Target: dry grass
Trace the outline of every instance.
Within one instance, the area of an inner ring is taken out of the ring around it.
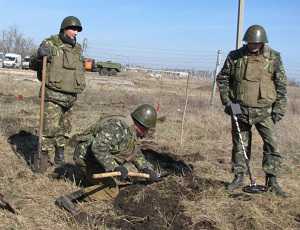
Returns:
[[[149,103],[160,106],[159,116],[166,116],[166,121],[158,124],[154,138],[156,142],[171,149],[177,154],[190,156],[195,168],[195,176],[223,181],[230,181],[232,177],[230,173],[231,142],[230,129],[230,119],[223,112],[218,98],[214,107],[210,108],[208,104],[210,93],[210,83],[206,81],[191,81],[189,91],[189,100],[184,128],[184,145],[179,147],[180,137],[181,121],[184,104],[185,80],[151,79],[137,73],[125,73],[120,76],[108,79],[91,74],[87,76],[88,86],[86,90],[79,98],[78,102],[74,107],[72,116],[73,126],[73,134],[79,132],[105,114],[128,114],[139,103]],[[53,205],[55,198],[68,192],[74,191],[79,187],[71,180],[56,180],[50,179],[45,175],[34,175],[22,157],[15,154],[7,140],[10,136],[22,130],[33,133],[37,131],[38,114],[39,110],[37,97],[39,89],[39,83],[32,80],[32,74],[19,76],[0,74],[0,160],[1,164],[0,173],[0,191],[13,201],[21,213],[16,216],[0,209],[0,229],[93,229],[91,226],[80,227],[70,220],[67,214]],[[285,200],[269,194],[251,196],[250,200],[230,197],[223,187],[212,188],[195,195],[195,199],[182,199],[186,216],[191,217],[194,223],[209,221],[215,223],[215,227],[219,229],[300,229],[300,223],[295,219],[300,217],[300,150],[300,92],[297,86],[289,86],[289,112],[277,128],[279,141],[284,160],[280,182],[291,196]],[[259,182],[263,184],[264,176],[261,168],[262,150],[260,137],[254,131],[253,146],[253,159],[251,164]],[[106,213],[113,208],[111,203],[93,202],[81,204],[81,208],[99,214]],[[73,148],[69,146],[67,150],[68,158],[71,162]],[[105,229],[105,223],[102,224],[98,229]]]

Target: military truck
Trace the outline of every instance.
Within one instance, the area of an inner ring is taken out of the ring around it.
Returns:
[[[121,68],[122,68],[121,64],[112,62],[111,61],[108,61],[104,62],[96,62],[96,67],[99,74],[100,75],[110,76],[117,75],[118,72],[121,72]]]

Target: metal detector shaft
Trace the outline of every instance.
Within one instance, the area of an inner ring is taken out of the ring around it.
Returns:
[[[238,133],[240,141],[242,146],[243,154],[244,156],[247,169],[247,170],[249,174],[251,186],[254,185],[256,185],[255,179],[252,174],[249,163],[249,159],[247,155],[244,143],[242,137],[240,127],[239,125],[237,116],[234,113],[232,116],[234,120],[236,128],[237,128]]]
[[[42,160],[44,160],[40,158],[44,157],[42,155],[42,144],[43,126],[44,114],[45,94],[45,90],[46,74],[47,56],[44,56],[42,60],[42,83],[41,87],[40,104],[40,110],[39,129],[39,133],[38,150],[34,157],[34,171],[43,173],[42,172],[46,171],[46,169],[42,164]]]

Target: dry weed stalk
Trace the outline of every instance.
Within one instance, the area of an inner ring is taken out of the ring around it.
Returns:
[[[187,79],[186,83],[185,98],[185,104],[182,117],[181,126],[181,130],[180,143],[181,148],[183,143],[184,125],[185,119],[187,106],[188,102],[188,91],[189,83],[190,75],[189,73]]]

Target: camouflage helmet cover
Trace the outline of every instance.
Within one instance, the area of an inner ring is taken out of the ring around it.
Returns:
[[[144,127],[147,128],[153,128],[156,126],[157,114],[157,113],[154,107],[148,104],[144,104],[139,106],[131,113],[132,120],[136,121]]]
[[[251,25],[247,30],[243,38],[243,41],[249,43],[268,43],[267,35],[265,30],[262,26],[258,25]]]
[[[77,17],[73,16],[67,16],[69,17],[64,18],[61,24],[60,30],[62,31],[63,30],[69,27],[76,27],[80,33],[82,30],[82,26],[80,21]]]

